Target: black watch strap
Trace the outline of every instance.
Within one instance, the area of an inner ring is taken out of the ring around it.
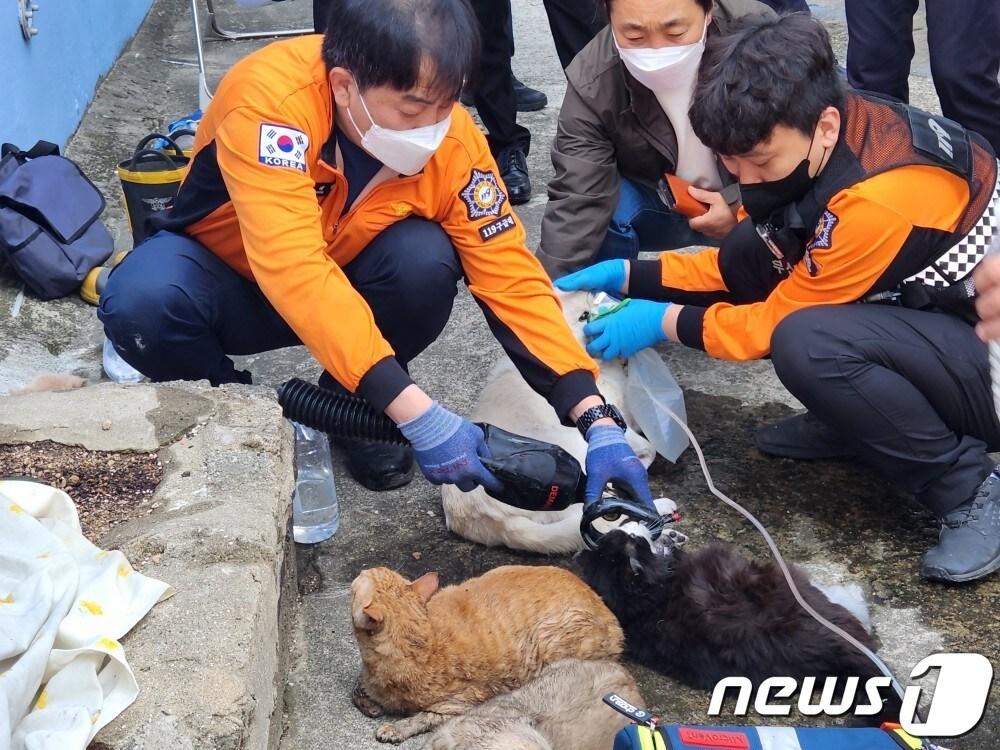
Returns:
[[[585,438],[589,429],[596,420],[603,418],[611,418],[623,431],[627,431],[627,425],[620,411],[613,404],[600,404],[586,410],[577,420],[576,425],[580,432]]]

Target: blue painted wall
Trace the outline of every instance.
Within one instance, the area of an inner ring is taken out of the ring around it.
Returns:
[[[26,148],[39,139],[49,140],[63,146],[75,130],[93,96],[98,82],[110,69],[121,51],[135,33],[150,7],[153,0],[34,0],[40,7],[33,20],[40,33],[27,42],[22,38],[15,0],[0,0],[0,142],[11,142]]]

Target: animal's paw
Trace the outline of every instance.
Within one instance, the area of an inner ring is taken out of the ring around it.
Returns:
[[[377,718],[381,716],[385,713],[383,707],[370,697],[368,695],[360,685],[357,685],[352,694],[352,701],[356,708],[365,715],[371,718]]]
[[[398,744],[404,741],[406,738],[393,723],[387,723],[379,726],[375,733],[376,739],[380,742]]]
[[[663,531],[661,538],[663,542],[675,548],[683,546],[688,540],[688,536],[672,528],[668,528]]]

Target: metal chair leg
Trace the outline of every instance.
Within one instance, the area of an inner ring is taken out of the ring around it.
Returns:
[[[201,34],[197,0],[191,0],[191,6],[199,72],[198,82],[199,98],[199,108],[204,112],[207,108],[213,96],[212,92],[208,86],[204,58],[202,37]]]
[[[245,32],[238,32],[227,29],[221,27],[218,22],[213,0],[205,0],[211,29],[219,37],[230,40],[253,39],[295,36],[314,33],[314,29],[310,28],[294,29],[285,29],[265,31]]]

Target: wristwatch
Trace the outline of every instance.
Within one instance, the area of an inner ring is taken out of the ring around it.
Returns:
[[[608,417],[612,419],[623,431],[627,431],[627,425],[619,409],[613,405],[607,403],[591,407],[581,414],[576,423],[577,427],[586,440],[588,429],[599,419]]]

